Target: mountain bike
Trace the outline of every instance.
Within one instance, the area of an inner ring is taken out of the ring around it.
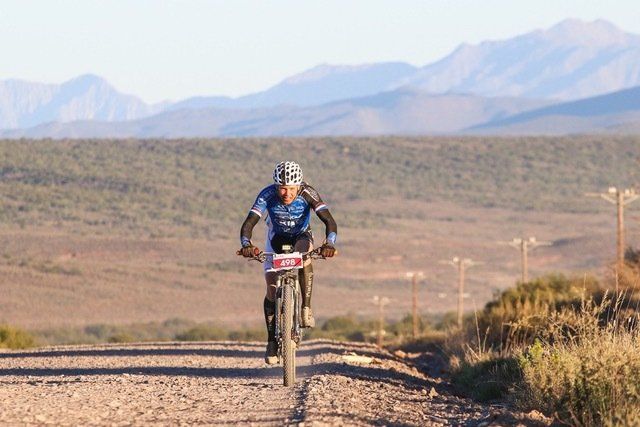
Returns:
[[[282,253],[260,252],[250,259],[263,263],[270,258],[272,262],[272,268],[266,271],[277,272],[276,293],[275,334],[278,345],[278,362],[283,364],[283,386],[293,386],[296,378],[295,356],[296,350],[302,340],[303,332],[301,325],[301,292],[298,271],[303,268],[304,259],[325,259],[320,254],[320,248],[304,253],[294,252],[292,245],[282,245]]]

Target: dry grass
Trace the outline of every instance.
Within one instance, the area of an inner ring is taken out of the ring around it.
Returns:
[[[503,291],[495,300],[488,303],[482,312],[476,315],[475,321],[466,323],[469,330],[464,331],[466,337],[470,339],[471,345],[479,349],[490,348],[501,354],[509,354],[512,348],[518,348],[531,344],[533,340],[546,332],[549,326],[548,319],[565,307],[574,307],[579,305],[584,298],[599,292],[599,286],[595,278],[586,276],[580,277],[567,277],[561,274],[549,274],[525,283],[519,283],[514,287]]]
[[[607,287],[618,291],[600,290],[595,280],[570,279],[556,275],[547,276],[504,292],[473,319],[469,320],[467,329],[451,335],[448,348],[453,354],[451,361],[454,372],[454,382],[463,391],[480,400],[506,398],[525,410],[538,409],[564,423],[583,426],[616,425],[638,425],[640,420],[640,315],[638,299],[634,291],[638,286],[637,264],[630,263]],[[504,332],[502,336],[490,332],[491,328],[501,327]],[[480,325],[488,326],[482,331]]]
[[[557,417],[561,421],[576,425],[590,426],[607,425],[637,425],[640,421],[640,332],[632,318],[616,318],[601,327],[601,320],[613,304],[614,313],[618,313],[622,298],[613,302],[608,299],[598,305],[591,301],[585,302],[579,312],[565,311],[554,314],[550,320],[547,336],[525,349],[515,353],[522,371],[523,383],[517,394],[520,405],[540,409]]]

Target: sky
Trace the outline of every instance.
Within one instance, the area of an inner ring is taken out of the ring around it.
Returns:
[[[625,31],[640,34],[640,8],[635,0],[457,0],[416,1],[412,0],[284,0],[280,1],[252,0],[47,0],[0,0],[0,81],[11,78],[48,83],[61,83],[81,74],[90,73],[104,77],[121,92],[135,95],[147,102],[217,95],[237,96],[266,89],[287,77],[320,64],[357,64],[390,61],[400,61],[422,66],[440,59],[464,42],[474,44],[487,40],[505,39],[537,29],[547,28],[569,17],[587,21],[606,19]]]

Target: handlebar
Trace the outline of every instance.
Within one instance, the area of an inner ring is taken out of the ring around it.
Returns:
[[[254,249],[254,256],[247,259],[251,260],[255,260],[260,262],[264,262],[267,256],[278,255],[274,252],[270,252],[260,251],[256,246]],[[307,252],[302,253],[302,256],[313,259],[326,259],[320,254],[322,247],[317,248]],[[235,252],[238,255],[242,255],[242,249]],[[334,255],[338,255],[338,251],[336,250]]]
[[[258,247],[254,247],[254,257],[258,256],[261,252]],[[236,250],[236,255],[242,255],[242,249],[241,249],[237,251]]]

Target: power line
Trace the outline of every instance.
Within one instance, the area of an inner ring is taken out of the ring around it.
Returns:
[[[457,323],[459,328],[463,327],[462,326],[463,312],[463,304],[465,280],[465,270],[474,266],[485,264],[482,262],[476,262],[470,259],[466,258],[463,259],[458,257],[455,257],[450,260],[443,260],[439,262],[442,264],[447,264],[452,266],[457,269],[459,274],[458,281],[458,302]]]
[[[523,237],[521,238],[515,238],[511,241],[498,242],[499,244],[508,245],[520,251],[521,253],[521,279],[522,283],[528,283],[528,252],[540,246],[549,246],[553,245],[553,242],[544,241],[540,241],[536,240],[536,238],[532,236],[527,239]]]
[[[586,196],[591,197],[598,197],[617,206],[617,245],[616,268],[619,273],[624,263],[625,238],[624,223],[624,207],[629,204],[640,198],[640,195],[636,194],[635,189],[620,189],[610,186],[607,193],[586,193]]]

